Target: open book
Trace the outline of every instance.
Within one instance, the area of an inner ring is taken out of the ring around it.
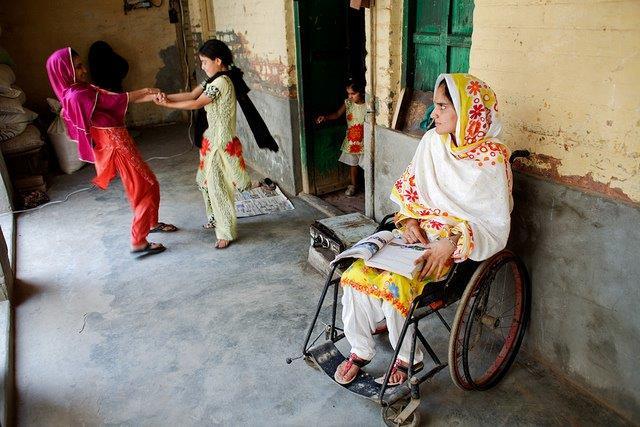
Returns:
[[[411,244],[406,244],[402,238],[389,231],[380,231],[358,242],[350,248],[337,255],[331,265],[342,259],[349,258],[359,258],[364,260],[366,266],[377,268],[399,274],[412,280],[422,266],[422,262],[416,265],[415,262],[423,253],[426,247],[423,243]]]

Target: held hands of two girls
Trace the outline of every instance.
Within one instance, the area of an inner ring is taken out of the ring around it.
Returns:
[[[155,96],[153,100],[155,104],[159,105],[163,105],[169,102],[166,93],[159,91],[159,92],[155,94]]]
[[[141,103],[148,102],[152,101],[155,95],[161,91],[156,88],[144,88],[129,92],[129,102],[134,103]]]
[[[424,263],[419,275],[419,280],[423,280],[425,277],[432,276],[436,278],[440,277],[448,264],[455,250],[453,242],[447,238],[438,240],[430,243],[427,238],[424,231],[420,226],[418,221],[414,219],[409,219],[404,222],[404,230],[402,234],[406,243],[411,244],[419,242],[428,245],[422,256],[416,260],[416,264]]]

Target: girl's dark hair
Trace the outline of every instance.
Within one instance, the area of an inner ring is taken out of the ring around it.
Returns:
[[[355,80],[349,80],[347,83],[346,88],[349,88],[355,92],[360,94],[364,96],[365,92],[365,88],[363,83],[359,81]]]
[[[230,66],[233,62],[233,56],[231,51],[227,45],[223,42],[217,39],[213,39],[205,42],[200,48],[198,52],[201,55],[213,60],[217,58],[221,60],[222,64],[226,66]]]
[[[79,56],[78,52],[73,49],[71,49],[72,58],[76,57],[80,57]]]
[[[444,87],[444,91],[445,95],[449,101],[453,104],[453,101],[449,91],[448,86],[446,82],[446,80],[444,80],[440,82],[439,87]]]

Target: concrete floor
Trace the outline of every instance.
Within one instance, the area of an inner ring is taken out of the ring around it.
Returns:
[[[345,213],[353,213],[357,212],[364,213],[365,209],[365,193],[361,188],[356,195],[352,197],[348,197],[344,195],[344,189],[342,189],[322,196],[321,199],[337,208]]]
[[[303,202],[294,198],[295,211],[240,220],[240,239],[225,251],[213,250],[214,234],[201,228],[204,218],[201,196],[194,186],[196,151],[177,158],[150,162],[162,186],[161,220],[173,222],[182,228],[178,233],[152,236],[170,248],[163,254],[135,262],[128,253],[130,212],[118,181],[106,191],[93,190],[75,195],[66,203],[20,216],[18,224],[17,267],[19,302],[16,308],[16,373],[19,425],[67,426],[72,425],[381,425],[378,406],[345,391],[300,360],[286,366],[285,357],[297,354],[323,278],[306,264],[309,224],[321,214]],[[485,393],[469,393],[456,389],[445,370],[423,387],[422,420],[437,425],[624,425],[623,420],[557,380],[539,366],[522,358],[499,386]],[[178,153],[188,146],[184,126],[144,129],[139,140],[145,157]],[[60,177],[49,193],[53,200],[87,185],[93,172],[89,166],[72,176]],[[433,338],[436,349],[444,349],[446,341]],[[431,336],[437,335],[428,323],[422,327]]]

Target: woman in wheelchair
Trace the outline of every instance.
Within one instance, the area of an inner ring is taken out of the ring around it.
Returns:
[[[470,74],[441,74],[437,79],[434,92],[434,110],[431,116],[436,126],[424,135],[411,162],[392,188],[391,199],[399,208],[394,220],[407,243],[421,242],[428,245],[419,261],[424,265],[413,281],[397,274],[365,266],[363,260],[357,260],[341,275],[344,333],[351,346],[350,356],[336,369],[335,380],[342,384],[350,383],[375,354],[375,343],[372,336],[377,324],[386,318],[390,341],[395,349],[397,345],[401,346],[389,379],[389,385],[398,385],[406,380],[411,348],[412,336],[409,332],[402,343],[397,342],[411,303],[429,284],[445,277],[452,265],[467,259],[478,261],[485,260],[505,247],[509,235],[512,204],[511,189],[512,179],[509,161],[509,151],[497,138],[501,130],[496,95],[488,85]],[[415,363],[421,365],[422,353],[416,348]]]

